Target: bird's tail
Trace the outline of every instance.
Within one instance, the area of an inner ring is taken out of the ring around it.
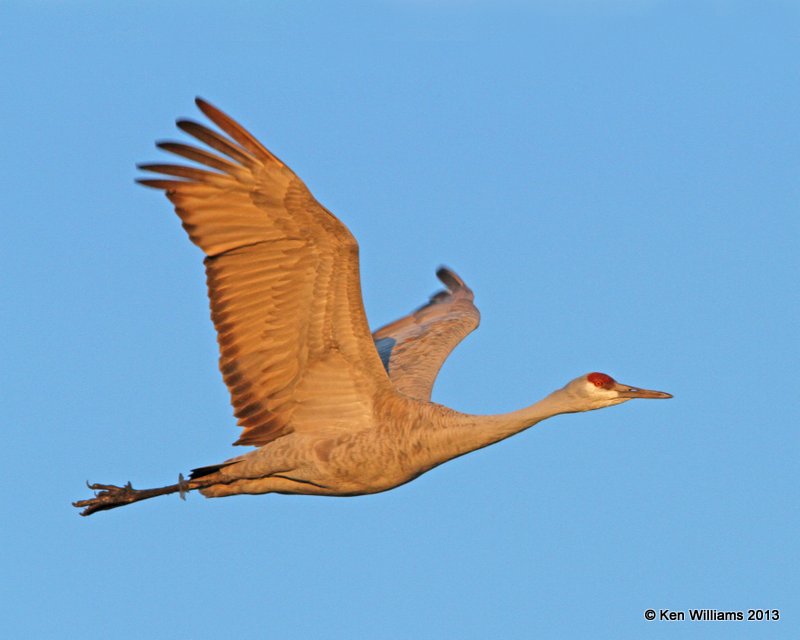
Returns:
[[[189,476],[189,480],[195,480],[215,473],[237,461],[228,461],[223,463],[205,466],[192,469]]]

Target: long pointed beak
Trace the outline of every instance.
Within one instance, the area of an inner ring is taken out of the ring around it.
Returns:
[[[670,394],[665,392],[638,388],[620,383],[615,383],[614,389],[618,391],[621,397],[627,398],[658,399],[666,399],[674,397]]]

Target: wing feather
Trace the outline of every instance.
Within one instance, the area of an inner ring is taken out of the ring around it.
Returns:
[[[438,278],[447,286],[447,290],[434,294],[428,303],[414,312],[373,332],[373,338],[388,374],[396,389],[407,396],[423,401],[429,401],[435,379],[445,360],[456,346],[479,325],[480,315],[473,302],[474,294],[456,273],[442,266],[437,272]]]
[[[191,240],[204,251],[212,320],[218,333],[221,374],[231,394],[234,414],[243,430],[236,444],[263,445],[291,431],[325,428],[353,429],[370,425],[375,394],[392,388],[370,336],[361,297],[357,243],[343,223],[316,201],[302,181],[237,122],[199,98],[196,104],[223,133],[189,120],[179,120],[177,126],[222,155],[181,143],[161,142],[159,148],[214,170],[164,163],[139,165],[141,169],[182,179],[139,179],[143,185],[165,190]]]
[[[176,142],[163,141],[157,143],[156,146],[163,150],[210,167],[224,173],[240,178],[246,179],[246,171],[237,165],[206,151],[182,143]]]

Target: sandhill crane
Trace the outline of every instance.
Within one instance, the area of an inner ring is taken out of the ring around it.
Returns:
[[[177,142],[161,142],[156,146],[205,167],[145,163],[139,168],[168,177],[139,179],[140,184],[165,191],[191,240],[204,251],[212,319],[218,334],[220,366],[242,432],[235,444],[257,446],[255,450],[215,465],[194,469],[186,481],[181,474],[177,484],[146,490],[99,484],[89,485],[96,497],[72,503],[86,515],[160,495],[198,490],[207,497],[270,493],[351,496],[390,490],[449,460],[504,439],[554,415],[599,409],[637,398],[670,398],[671,394],[625,385],[598,371],[581,376],[527,408],[501,415],[468,415],[430,401],[431,388],[440,367],[454,347],[480,323],[470,288],[454,272],[442,267],[437,274],[446,287],[419,310],[370,334],[361,296],[357,242],[342,222],[320,204],[293,172],[233,119],[200,98],[195,104],[223,133],[189,120],[178,120],[177,126],[218,153]]]

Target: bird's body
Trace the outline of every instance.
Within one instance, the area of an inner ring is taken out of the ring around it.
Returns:
[[[195,469],[188,481],[155,489],[135,490],[130,486],[90,485],[101,492],[92,499],[76,502],[85,515],[159,495],[197,489],[209,498],[240,494],[282,493],[345,496],[382,492],[409,481],[443,462],[506,438],[552,415],[602,408],[634,398],[668,398],[669,394],[622,385],[602,373],[583,375],[529,408],[488,417],[464,414],[430,401],[431,389],[440,367],[454,347],[479,324],[479,315],[470,289],[455,273],[442,267],[437,274],[447,288],[413,313],[370,334],[361,298],[357,243],[345,226],[316,200],[298,177],[236,122],[199,98],[196,104],[227,136],[192,121],[178,121],[178,126],[222,155],[174,142],[159,143],[160,148],[201,164],[204,168],[162,164],[140,166],[172,178],[144,179],[139,182],[166,192],[192,241],[204,251],[212,318],[218,333],[221,372],[231,394],[234,412],[243,431],[236,444],[253,445],[258,449],[222,463]]]
[[[447,427],[455,413],[440,405],[420,402],[397,394],[380,399],[376,404],[370,423],[357,430],[323,427],[310,433],[291,433],[241,457],[234,465],[224,467],[218,472],[221,476],[235,478],[231,484],[216,484],[201,490],[205,495],[215,497],[240,493],[261,493],[274,492],[340,496],[368,494],[388,490],[411,480],[433,467],[456,455],[456,443],[447,441]]]

